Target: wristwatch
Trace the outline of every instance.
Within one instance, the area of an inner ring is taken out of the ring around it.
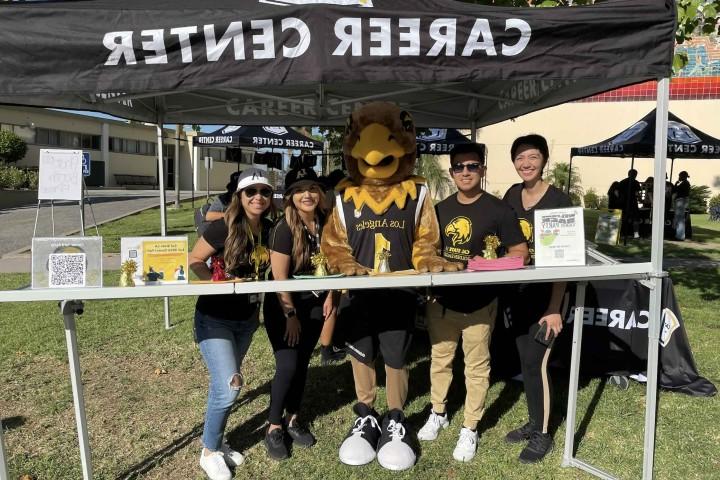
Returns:
[[[286,319],[292,317],[296,316],[296,312],[295,308],[293,308],[284,313]]]

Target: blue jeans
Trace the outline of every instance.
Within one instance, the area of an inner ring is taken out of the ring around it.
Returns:
[[[226,425],[231,409],[240,391],[241,381],[236,386],[232,384],[236,374],[240,374],[240,369],[243,359],[249,349],[255,330],[259,327],[258,308],[252,317],[246,320],[230,321],[215,318],[195,310],[195,333],[203,357],[210,375],[207,409],[202,439],[204,447],[213,451],[220,450]]]

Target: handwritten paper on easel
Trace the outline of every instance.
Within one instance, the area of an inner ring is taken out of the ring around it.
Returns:
[[[80,200],[82,196],[82,150],[49,149],[40,149],[39,171],[38,200]]]

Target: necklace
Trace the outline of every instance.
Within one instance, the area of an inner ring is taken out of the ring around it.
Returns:
[[[317,218],[315,218],[313,222],[314,230],[315,233],[311,233],[305,222],[302,221],[303,229],[310,244],[310,249],[312,253],[316,253],[319,249],[320,241],[320,230],[318,226]]]
[[[260,268],[261,264],[266,264],[269,260],[269,253],[266,247],[262,243],[262,224],[258,234],[258,243],[256,246],[254,235],[249,226],[246,227],[246,232],[252,248],[249,258],[253,265],[254,269],[254,280],[259,280]]]

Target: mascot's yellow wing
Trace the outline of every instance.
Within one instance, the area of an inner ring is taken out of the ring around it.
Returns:
[[[429,195],[425,195],[418,224],[416,225],[412,256],[412,262],[415,269],[421,272],[428,272],[455,271],[461,269],[462,265],[447,261],[438,255],[440,244],[440,230],[432,202]]]

